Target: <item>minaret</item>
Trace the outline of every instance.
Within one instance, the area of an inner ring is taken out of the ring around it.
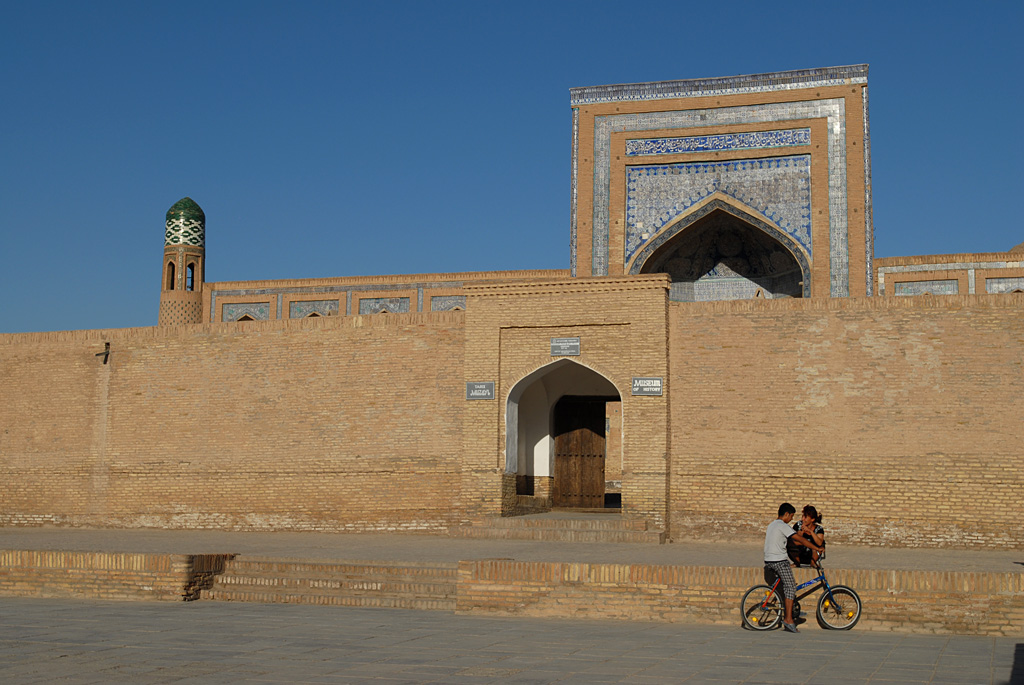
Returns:
[[[158,325],[196,324],[203,321],[203,287],[205,271],[205,213],[189,196],[177,201],[167,212],[160,305]]]

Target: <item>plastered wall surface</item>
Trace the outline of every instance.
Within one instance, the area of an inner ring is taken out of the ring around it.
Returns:
[[[967,296],[687,305],[671,305],[672,463],[673,538],[758,534],[782,501],[814,505],[824,512],[826,529],[833,539],[899,546],[1021,546],[1024,532],[1020,493],[1024,491],[1024,449],[1021,442],[1021,416],[1024,411],[1024,296]]]

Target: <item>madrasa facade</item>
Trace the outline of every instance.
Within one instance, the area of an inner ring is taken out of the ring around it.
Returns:
[[[1024,547],[1022,411],[1024,399],[1024,243],[1005,252],[875,258],[866,64],[735,77],[572,88],[570,254],[566,269],[206,283],[206,217],[197,203],[185,197],[167,211],[156,327],[1,335],[0,524],[274,530],[446,532],[548,510],[598,511],[660,531],[667,540],[757,536],[783,500],[823,510],[832,540],[928,547]]]

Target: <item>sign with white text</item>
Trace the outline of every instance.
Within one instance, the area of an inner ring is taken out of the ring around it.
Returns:
[[[495,382],[466,382],[466,400],[489,400],[495,398]]]
[[[651,396],[661,396],[663,393],[663,378],[659,377],[633,377],[632,382],[632,395]]]
[[[581,347],[580,344],[580,338],[575,337],[571,338],[551,338],[550,341],[551,356],[579,356]]]

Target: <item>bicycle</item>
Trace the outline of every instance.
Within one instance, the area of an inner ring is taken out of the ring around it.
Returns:
[[[816,565],[821,574],[815,578],[797,586],[797,594],[793,604],[793,612],[794,620],[801,615],[799,600],[822,588],[825,590],[818,601],[816,615],[819,625],[823,628],[837,630],[848,630],[854,627],[860,618],[862,606],[859,596],[853,589],[843,585],[830,585],[820,561],[825,558],[823,554]],[[777,577],[773,585],[761,584],[750,588],[744,595],[741,601],[741,613],[744,624],[751,629],[760,631],[773,629],[781,625],[785,614],[784,598],[777,592],[782,580]],[[800,596],[800,590],[818,584]]]

